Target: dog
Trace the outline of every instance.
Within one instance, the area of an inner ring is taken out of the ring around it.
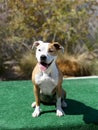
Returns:
[[[31,106],[36,108],[32,114],[33,117],[37,117],[39,116],[41,112],[40,108],[40,104],[41,102],[48,103],[55,103],[56,105],[56,115],[59,116],[59,117],[64,115],[64,111],[63,111],[62,107],[66,107],[67,105],[65,101],[66,93],[67,92],[63,90],[62,86],[63,76],[56,63],[57,55],[58,55],[58,51],[62,51],[63,53],[64,49],[63,46],[56,42],[52,43],[49,43],[41,41],[35,41],[33,44],[33,49],[35,46],[36,50],[36,54],[37,62],[38,62],[34,69],[32,73],[32,81],[34,85],[34,89],[35,101]]]

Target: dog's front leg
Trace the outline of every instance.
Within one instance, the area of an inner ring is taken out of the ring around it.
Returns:
[[[64,112],[62,108],[61,107],[61,101],[62,89],[60,85],[57,89],[57,101],[56,105],[57,109],[56,111],[56,115],[59,116],[59,117],[64,115]]]
[[[38,86],[36,84],[34,87],[34,92],[35,96],[36,106],[34,112],[32,114],[33,117],[38,117],[40,114],[40,90]]]

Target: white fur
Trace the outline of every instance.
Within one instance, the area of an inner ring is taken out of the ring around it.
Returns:
[[[37,106],[36,107],[33,113],[32,112],[32,117],[38,117],[40,114],[40,108],[41,107]]]
[[[58,99],[57,97],[57,102],[56,106],[57,104],[57,108],[56,115],[59,116],[63,116],[64,114],[64,112],[61,107],[61,97],[60,97]]]
[[[36,52],[36,57],[38,62],[40,62],[40,57],[41,55],[45,55],[47,58],[47,63],[50,63],[54,58],[56,61],[56,57],[58,56],[53,56],[48,53],[48,47],[50,43],[39,43],[41,44],[37,47]]]
[[[31,105],[32,108],[35,108],[36,106],[36,102],[33,102]]]
[[[58,82],[58,71],[56,66],[54,62],[53,62],[50,68],[48,68],[50,69],[45,72],[41,72],[35,75],[35,80],[36,84],[38,84],[43,94],[44,93],[46,95],[51,95],[54,88],[57,86]],[[49,71],[52,70],[51,72]]]

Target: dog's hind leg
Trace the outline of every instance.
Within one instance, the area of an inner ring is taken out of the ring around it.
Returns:
[[[62,91],[62,97],[61,106],[65,108],[66,106],[67,108],[67,103],[65,101],[66,96],[66,92],[63,88]]]
[[[36,102],[33,102],[31,105],[32,108],[35,108],[36,106]]]
[[[65,108],[66,106],[67,108],[67,102],[66,104],[65,100],[62,100],[61,105],[61,107]]]

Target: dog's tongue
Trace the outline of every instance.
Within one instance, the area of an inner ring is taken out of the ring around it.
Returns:
[[[42,71],[45,71],[47,68],[47,66],[43,66],[43,65],[39,63],[39,66]]]

